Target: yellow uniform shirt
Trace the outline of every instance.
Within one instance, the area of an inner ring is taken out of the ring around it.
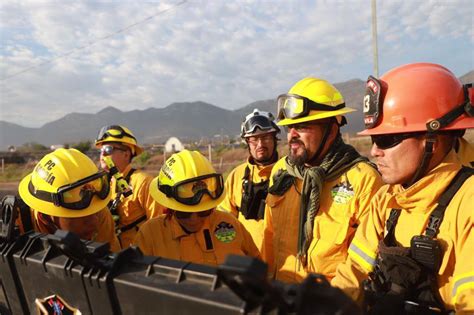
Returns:
[[[109,208],[105,208],[98,212],[99,218],[99,225],[97,233],[93,238],[92,241],[105,243],[109,243],[111,252],[117,252],[121,250],[120,245],[115,233],[115,228],[113,219],[108,209]],[[35,231],[43,233],[49,233],[49,231],[38,224],[37,217],[37,211],[32,209],[31,212],[32,213],[31,217],[33,221],[33,224]]]
[[[179,224],[174,216],[164,215],[152,219],[143,224],[137,234],[135,239],[135,243],[142,251],[146,255],[156,256],[196,263],[210,265],[217,265],[223,263],[228,254],[245,255],[260,258],[259,253],[251,237],[236,218],[229,214],[219,211],[213,211],[211,215],[207,217],[203,226],[198,232],[187,234]]]
[[[342,289],[354,299],[360,299],[359,284],[373,268],[375,263],[378,241],[383,238],[386,232],[385,225],[392,208],[402,209],[395,230],[395,239],[400,246],[409,247],[411,238],[416,235],[424,233],[430,214],[436,206],[439,198],[461,167],[460,163],[453,150],[447,156],[444,161],[413,185],[406,189],[399,185],[386,185],[381,188],[370,205],[370,213],[367,220],[359,227],[350,247],[348,260],[339,266],[332,284]],[[440,296],[448,309],[455,309],[457,314],[465,312],[470,314],[474,314],[474,260],[472,256],[474,252],[474,179],[472,175],[458,191],[447,207],[437,236],[444,253],[442,263],[437,276]]]
[[[320,208],[314,220],[313,238],[308,250],[308,263],[306,269],[301,265],[297,257],[298,247],[298,232],[299,228],[301,192],[303,181],[295,178],[295,183],[281,196],[269,194],[266,201],[264,240],[262,256],[269,265],[271,277],[286,282],[298,282],[303,280],[309,272],[324,274],[330,280],[334,275],[338,264],[346,260],[348,249],[357,227],[367,214],[368,205],[372,197],[382,184],[380,176],[376,170],[364,161],[355,165],[340,177],[333,181],[324,183],[320,198]],[[272,171],[272,176],[280,169],[286,168],[284,158],[277,162]]]
[[[119,228],[129,225],[138,220],[144,216],[148,219],[155,217],[163,213],[165,208],[154,200],[149,193],[149,187],[153,178],[140,170],[135,170],[131,176],[128,184],[132,187],[133,193],[127,197],[121,197],[121,201],[117,208],[117,212],[120,218],[119,221]],[[144,223],[144,220],[134,227],[120,234],[119,238],[122,248],[126,248],[131,245],[140,225]],[[116,185],[115,178],[112,178],[112,200],[115,199],[116,193]],[[122,174],[125,178],[132,168],[130,164]]]
[[[462,164],[466,166],[473,167],[474,167],[474,144],[473,144],[469,142],[464,138],[458,138],[457,154]]]
[[[257,184],[269,179],[272,168],[274,164],[262,166],[260,166],[247,162],[238,166],[230,172],[226,180],[225,186],[226,196],[222,203],[218,206],[218,210],[228,212],[234,215],[251,235],[258,249],[261,250],[263,238],[264,220],[246,219],[239,211],[243,193],[243,188],[242,184],[245,179],[245,171],[248,166],[250,172],[249,181],[250,177],[253,183]]]

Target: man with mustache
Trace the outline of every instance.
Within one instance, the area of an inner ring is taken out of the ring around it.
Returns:
[[[355,299],[362,297],[360,284],[369,277],[364,286],[366,304],[371,314],[474,314],[474,262],[472,255],[474,248],[473,224],[474,220],[474,169],[462,165],[462,155],[457,157],[455,142],[466,130],[474,128],[474,105],[468,94],[473,84],[463,85],[452,72],[440,65],[428,63],[413,63],[394,68],[379,78],[368,77],[364,109],[366,129],[359,134],[371,136],[373,144],[371,151],[386,185],[379,190],[369,206],[369,217],[360,226],[349,248],[349,256],[346,262],[340,265],[332,284],[338,286]]]
[[[254,109],[245,119],[241,125],[241,137],[245,142],[248,148],[249,153],[249,157],[247,162],[240,165],[231,171],[227,178],[225,186],[227,194],[224,200],[218,207],[219,210],[231,213],[239,220],[251,235],[259,250],[261,250],[263,235],[263,221],[265,206],[265,200],[268,191],[269,177],[274,164],[278,160],[277,143],[277,135],[281,130],[274,122],[274,117],[271,113]]]
[[[300,282],[310,272],[323,274],[330,280],[334,275],[338,264],[346,260],[349,245],[359,224],[367,215],[366,207],[382,182],[377,170],[351,146],[344,143],[340,133],[340,127],[346,123],[344,115],[355,110],[345,106],[343,97],[335,87],[325,80],[309,77],[297,82],[288,93],[278,96],[278,125],[286,127],[289,146],[289,154],[277,162],[272,171],[269,192],[266,201],[264,224],[263,258],[269,264],[271,277],[286,282]]]

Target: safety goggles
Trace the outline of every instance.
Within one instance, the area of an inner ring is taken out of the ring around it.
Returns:
[[[187,205],[195,205],[199,203],[204,195],[208,195],[212,200],[218,199],[222,194],[224,190],[224,184],[222,175],[218,174],[209,174],[182,181],[173,186],[167,185],[161,185],[158,180],[158,189],[169,198],[173,198],[180,203]]]
[[[125,152],[129,150],[121,148],[111,145],[103,145],[100,149],[101,152],[103,156],[107,156],[111,155],[115,150]]]
[[[244,130],[246,134],[252,134],[256,132],[257,128],[263,131],[266,131],[275,130],[275,129],[270,120],[267,118],[263,116],[256,115],[247,120],[244,125]]]
[[[105,126],[101,128],[97,137],[96,141],[101,141],[107,138],[108,137],[119,138],[128,137],[134,139],[136,142],[136,138],[132,135],[124,130],[121,126],[117,125],[108,125],[110,126]]]
[[[425,132],[420,132],[416,133],[407,133],[393,134],[373,135],[371,136],[372,142],[376,144],[378,148],[383,150],[388,149],[394,147],[399,144],[403,141],[409,138],[414,138],[419,137],[425,134]]]
[[[336,106],[331,106],[315,102],[305,97],[294,94],[283,94],[277,97],[278,113],[278,119],[281,120],[285,118],[290,119],[294,119],[307,116],[311,110],[326,111],[333,111],[341,109],[345,107],[345,103],[340,104]]]
[[[109,193],[110,187],[107,172],[101,171],[78,181],[72,184],[61,186],[56,193],[36,189],[30,180],[28,187],[29,192],[35,197],[41,200],[53,203],[55,206],[62,207],[73,210],[82,210],[88,207],[91,203],[94,196],[96,196],[102,200],[106,199]],[[74,189],[79,189],[79,192],[73,192]],[[81,200],[74,200],[79,196]],[[98,190],[96,186],[101,186]],[[93,182],[97,180],[94,184]]]
[[[203,218],[210,216],[211,212],[212,214],[212,209],[208,210],[199,212],[190,212],[174,211],[175,215],[177,219],[187,219],[191,218],[192,214],[195,213],[198,217]]]

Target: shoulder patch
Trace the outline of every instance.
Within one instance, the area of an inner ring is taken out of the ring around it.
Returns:
[[[216,227],[214,231],[214,234],[216,238],[220,241],[225,243],[229,243],[233,241],[236,237],[236,233],[235,229],[233,225],[227,222],[223,221],[221,221]]]
[[[347,204],[354,195],[354,191],[352,185],[351,187],[350,183],[343,182],[339,184],[338,184],[331,189],[331,196],[336,204]]]

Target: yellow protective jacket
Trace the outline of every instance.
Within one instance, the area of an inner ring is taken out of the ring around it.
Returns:
[[[253,164],[249,161],[238,166],[229,173],[225,183],[226,196],[217,209],[223,211],[233,214],[242,224],[251,235],[258,249],[261,250],[263,238],[264,220],[246,219],[239,211],[243,193],[243,187],[242,185],[244,180],[246,167],[248,167],[250,171],[250,175],[252,182],[257,184],[269,179],[274,163],[269,165],[261,166]]]
[[[457,144],[456,146],[457,150],[457,154],[459,158],[463,165],[471,167],[474,167],[474,144],[473,144],[469,142],[464,138],[458,138]]]
[[[111,252],[118,252],[121,250],[120,245],[115,233],[115,228],[113,219],[108,209],[109,208],[105,208],[98,212],[99,218],[99,227],[97,233],[92,241],[105,243],[109,243]],[[31,217],[34,229],[38,232],[45,233],[49,233],[49,231],[38,222],[37,217],[38,212],[31,208]]]
[[[393,207],[402,210],[395,228],[395,239],[400,246],[409,247],[411,238],[416,235],[424,233],[430,214],[436,206],[439,198],[461,167],[460,163],[453,150],[444,160],[424,177],[405,190],[401,185],[383,186],[374,198],[370,206],[370,214],[367,220],[361,224],[350,246],[348,259],[345,263],[340,265],[332,284],[342,289],[349,295],[355,299],[361,299],[359,286],[361,282],[374,267],[377,254],[377,245],[386,232],[385,224]],[[442,263],[437,276],[440,296],[448,309],[455,309],[458,314],[464,312],[474,314],[474,260],[472,256],[474,252],[474,176],[471,176],[458,191],[447,207],[437,236],[444,253]]]
[[[148,219],[155,217],[163,213],[165,209],[162,205],[158,204],[151,196],[149,192],[149,187],[153,178],[140,170],[135,170],[130,177],[129,184],[132,188],[133,192],[129,197],[121,197],[121,201],[116,209],[120,219],[118,227],[122,228],[137,221],[141,218],[145,217]],[[126,248],[131,245],[138,230],[140,225],[144,223],[144,219],[142,221],[132,228],[120,234],[119,237],[120,243],[122,248]],[[112,188],[112,201],[116,196],[116,183],[115,178],[112,178],[111,186]],[[131,165],[128,165],[122,175],[126,178],[131,169]]]
[[[314,220],[313,238],[308,250],[308,263],[306,269],[301,265],[297,257],[298,247],[298,237],[300,214],[300,201],[303,181],[295,178],[295,183],[281,196],[269,194],[266,199],[264,241],[262,255],[265,261],[269,263],[270,277],[286,282],[298,282],[303,280],[309,272],[324,274],[330,280],[334,275],[338,264],[346,260],[348,249],[357,227],[367,214],[368,204],[375,193],[382,184],[381,177],[375,168],[364,162],[356,164],[339,178],[333,181],[324,183],[320,198],[320,208]],[[277,162],[272,171],[271,187],[274,174],[280,169],[285,169],[285,157]]]
[[[203,226],[198,232],[187,234],[182,228],[174,216],[168,215],[162,215],[156,218],[151,219],[143,224],[137,234],[134,242],[142,251],[146,255],[159,256],[167,258],[208,265],[217,265],[223,263],[228,254],[245,255],[260,258],[259,253],[249,233],[245,230],[237,219],[230,214],[219,211],[213,211],[211,215],[207,217]]]

